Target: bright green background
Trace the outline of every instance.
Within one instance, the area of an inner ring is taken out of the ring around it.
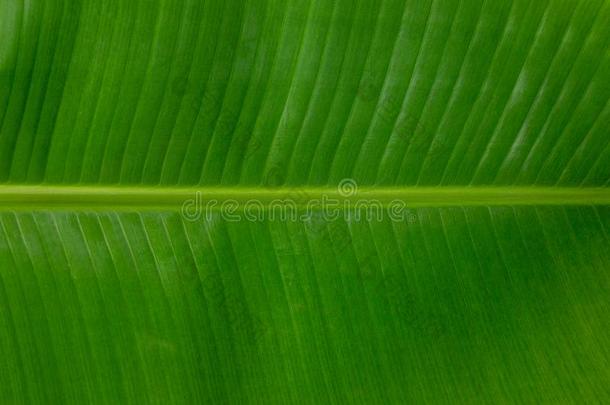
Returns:
[[[606,403],[610,401],[610,211],[607,205],[528,206],[528,187],[607,187],[610,180],[610,2],[603,0],[50,0],[40,1],[0,0],[0,402],[7,403],[439,403]],[[56,185],[123,186],[137,192],[147,185],[173,195],[176,186],[226,187],[226,193],[286,186],[289,193],[307,194],[317,186],[333,188],[346,177],[368,187],[459,186],[465,202],[474,191],[469,186],[502,186],[514,190],[515,205],[467,206],[454,197],[454,206],[411,209],[405,221],[273,221],[228,223],[219,217],[189,223],[179,213],[179,204],[156,211],[154,200],[120,211],[110,202],[77,209],[79,198],[61,197],[65,205],[51,207],[51,195],[32,205],[15,198],[15,185]]]
[[[610,176],[610,150],[608,143],[610,76],[610,6],[607,1],[536,1],[418,0],[260,1],[176,0],[36,1],[23,8],[21,0],[3,0],[3,30],[10,33],[1,43],[0,82],[0,178],[10,182],[192,184],[335,184],[347,176],[362,184],[479,184],[606,185]]]

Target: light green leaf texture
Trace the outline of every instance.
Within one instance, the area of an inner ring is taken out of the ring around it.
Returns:
[[[0,0],[0,403],[23,404],[212,403],[229,404],[610,403],[610,1],[595,0]],[[319,208],[294,220],[267,215],[257,220],[231,220],[217,206],[194,217],[184,208],[193,202],[234,202],[241,211],[253,199],[270,215],[276,200],[296,199],[299,213],[307,210],[310,201],[331,196],[345,203],[365,202],[364,207],[342,209],[338,218],[327,218]],[[360,213],[377,200],[387,209],[397,202],[404,204],[400,218],[367,218]]]

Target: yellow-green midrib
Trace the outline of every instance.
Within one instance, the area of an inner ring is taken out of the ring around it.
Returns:
[[[223,187],[193,187],[187,188],[167,187],[75,186],[51,186],[5,185],[0,187],[0,209],[6,209],[58,207],[73,208],[117,208],[126,207],[147,209],[156,207],[179,208],[190,202],[203,203],[215,201],[220,203],[230,201],[242,205],[255,202],[266,206],[282,204],[295,204],[301,206],[319,206],[325,202],[350,202],[363,206],[380,203],[386,205],[398,201],[403,202],[408,206],[462,206],[535,205],[610,205],[610,189],[606,188],[494,187],[367,187],[342,191],[335,187],[252,188],[242,187],[229,188]]]

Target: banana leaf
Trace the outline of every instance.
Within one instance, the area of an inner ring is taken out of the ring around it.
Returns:
[[[156,403],[296,404],[307,403],[609,403],[610,394],[610,1],[600,0],[0,0],[0,402],[17,404]]]

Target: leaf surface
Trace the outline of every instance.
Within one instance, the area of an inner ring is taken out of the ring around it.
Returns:
[[[477,403],[604,403],[610,400],[610,317],[610,190],[610,3],[606,0],[438,0],[242,0],[83,0],[31,2],[2,0],[0,10],[0,401],[10,403]],[[331,197],[348,204],[379,202],[387,210],[399,201],[406,206],[400,218],[366,219],[350,208],[331,220],[319,210],[293,220],[272,217],[275,200],[292,200],[301,214],[312,200]],[[252,200],[261,202],[264,219],[235,221],[219,208],[205,209],[210,202],[234,202],[241,210]]]

